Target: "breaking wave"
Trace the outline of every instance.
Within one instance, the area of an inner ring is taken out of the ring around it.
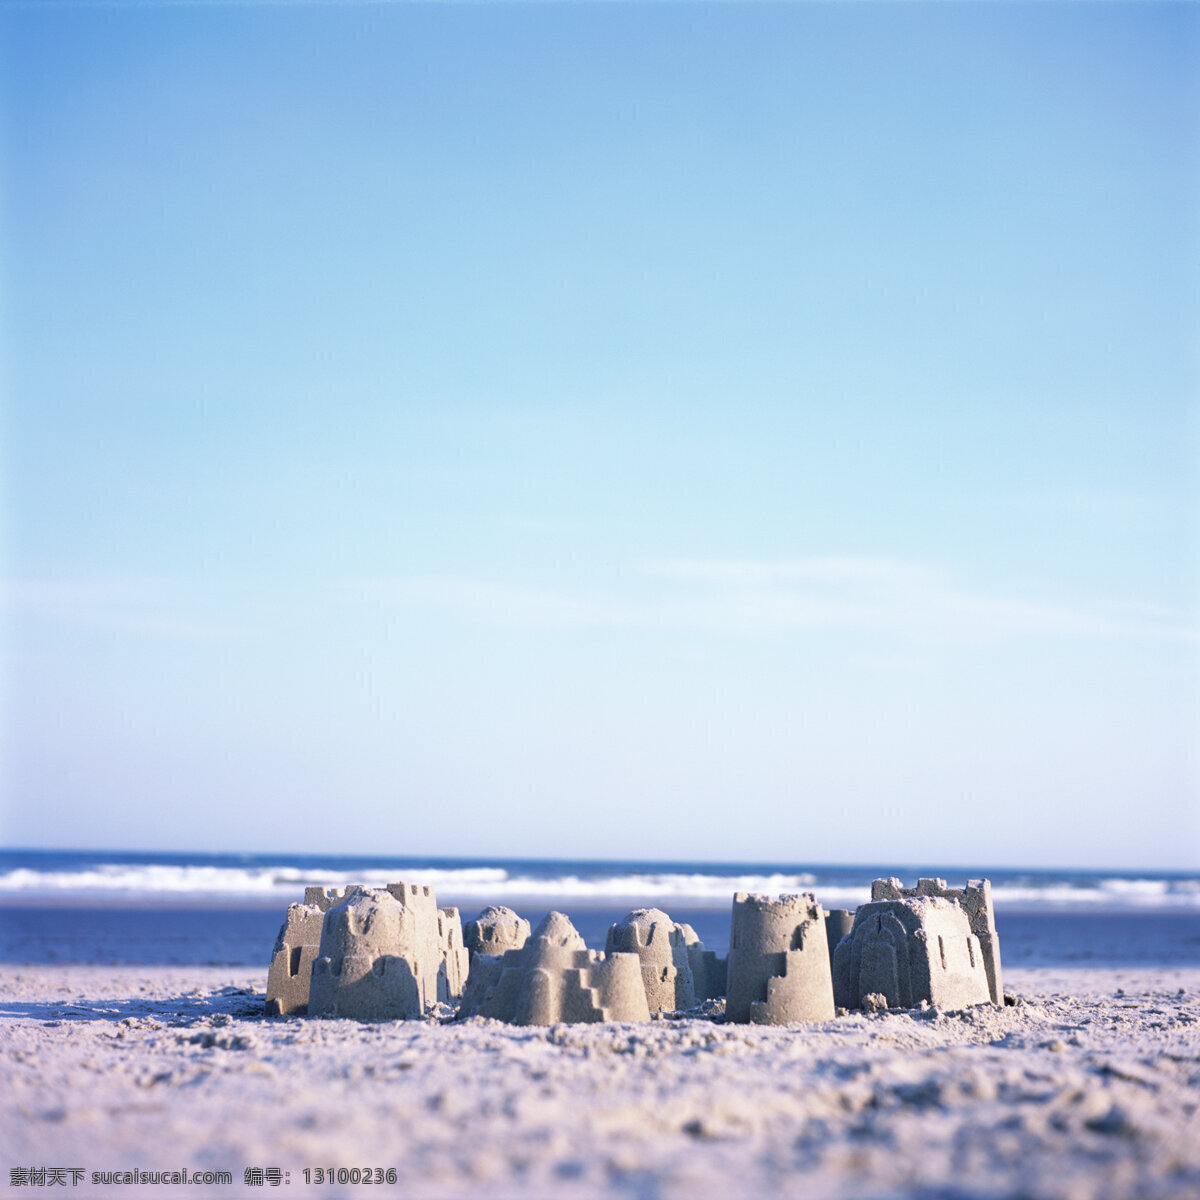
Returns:
[[[433,886],[441,903],[612,907],[645,905],[723,908],[737,891],[778,894],[812,890],[827,908],[854,908],[869,900],[871,878],[899,873],[907,884],[916,877],[892,868],[782,870],[673,868],[668,864],[649,868],[626,864],[435,865],[369,862],[331,865],[237,860],[225,862],[104,861],[98,854],[80,862],[12,863],[8,867],[0,870],[0,901],[119,902],[130,903],[285,904],[301,899],[306,886],[343,887],[354,882],[380,886],[398,879]],[[990,873],[997,908],[1095,910],[1200,909],[1200,878],[1105,874]],[[963,874],[942,870],[953,886],[966,882]]]
[[[20,868],[0,873],[0,896],[63,897],[129,899],[149,898],[207,899],[218,901],[277,899],[285,903],[300,899],[306,886],[343,887],[351,883],[382,886],[397,879],[433,887],[439,898],[492,902],[572,900],[582,902],[681,900],[728,903],[734,891],[778,893],[811,890],[816,881],[812,874],[749,874],[732,876],[698,873],[534,874],[497,867],[429,868],[402,866],[387,868],[314,869],[280,865],[251,868],[153,864],[101,864],[78,871],[50,871]]]

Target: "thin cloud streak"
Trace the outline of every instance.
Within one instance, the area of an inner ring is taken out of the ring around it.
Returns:
[[[871,557],[820,557],[798,560],[666,560],[645,564],[635,575],[641,592],[649,582],[653,594],[636,596],[531,587],[449,576],[358,580],[345,585],[367,599],[404,604],[433,604],[470,619],[499,623],[558,627],[593,626],[672,629],[759,635],[828,630],[880,631],[944,640],[1029,635],[1134,639],[1199,642],[1200,632],[1182,613],[1136,605],[1091,606],[1056,604],[1020,597],[973,592],[925,565]]]
[[[143,577],[66,580],[13,580],[0,583],[0,601],[9,619],[36,619],[145,633],[200,637],[243,636],[278,613],[304,625],[319,611],[322,621],[335,620],[360,604],[437,613],[472,623],[558,630],[600,628],[768,637],[843,631],[874,632],[938,642],[1036,636],[1200,643],[1200,632],[1185,611],[1146,604],[1063,604],[973,590],[947,574],[916,562],[864,556],[834,556],[787,560],[658,560],[635,566],[607,589],[532,586],[459,575],[354,578],[322,583],[259,583]]]

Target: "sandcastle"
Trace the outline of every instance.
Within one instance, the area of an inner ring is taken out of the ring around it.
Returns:
[[[775,898],[738,892],[733,901],[726,1015],[728,1021],[770,1024],[831,1019],[835,1015],[833,990],[824,911],[812,893]]]
[[[983,958],[991,1001],[997,1005],[1003,1005],[1003,992],[999,945],[995,924],[990,880],[969,880],[965,887],[958,889],[948,887],[945,880],[920,878],[913,889],[905,889],[899,879],[876,879],[872,885],[872,903],[921,896],[938,897],[954,901],[966,914],[972,934],[977,938]]]
[[[469,953],[472,967],[468,974],[459,1013],[477,1012],[485,999],[488,990],[499,977],[499,961],[507,951],[522,949],[531,933],[530,922],[505,906],[488,906],[473,920],[465,924],[464,941]],[[489,962],[476,965],[477,958],[487,958]]]
[[[723,990],[724,962],[706,949],[689,926],[678,926],[661,910],[636,910],[609,932],[614,943],[604,955],[589,950],[564,914],[551,913],[531,938],[529,922],[508,908],[489,906],[463,928],[457,908],[437,908],[431,888],[395,882],[385,888],[307,889],[304,903],[291,905],[279,934],[268,973],[267,1016],[334,1016],[373,1020],[414,1018],[427,1015],[435,1004],[459,1001],[459,1016],[482,1015],[525,1025],[560,1021],[647,1020],[651,1012],[689,1008],[697,1002],[692,965],[704,974],[703,996]]]
[[[638,955],[616,952],[605,956],[589,949],[564,913],[550,912],[521,948],[507,951],[501,958],[475,954],[471,967],[472,976],[459,1015],[488,1017],[519,1025],[548,1025],[560,1022],[647,1021],[650,1013]]]
[[[934,896],[867,904],[858,910],[853,930],[835,951],[834,980],[836,1002],[842,1008],[912,1008],[923,1002],[952,1010],[991,1001],[982,953],[964,912],[950,900]]]
[[[436,996],[436,941],[429,937],[420,913],[408,907],[385,889],[359,888],[325,914],[318,954],[313,963],[308,1012],[314,1016],[340,1016],[371,1020],[424,1016]]]
[[[834,989],[838,1007],[907,1008],[924,1003],[954,1009],[986,1003],[1003,1004],[999,950],[988,880],[971,881],[962,889],[949,888],[943,879],[921,879],[914,888],[904,888],[897,878],[873,881],[872,902],[857,909],[850,934],[839,943],[834,954]]]
[[[354,885],[344,889],[306,888],[304,903],[291,905],[276,942],[268,975],[266,1015],[334,1015],[376,1019],[422,1016],[437,1002],[448,1003],[461,997],[470,961],[457,908],[437,909],[432,888],[396,882],[381,890]]]
[[[733,898],[729,957],[725,960],[703,946],[693,929],[656,908],[636,909],[609,928],[604,954],[589,949],[564,913],[550,913],[531,934],[529,922],[506,907],[489,906],[464,927],[457,908],[438,908],[432,888],[400,882],[376,887],[306,888],[304,902],[289,906],[269,966],[265,1011],[268,1016],[326,1016],[387,1021],[456,1013],[527,1025],[563,1022],[643,1021],[662,1014],[694,1011],[699,1003],[725,997],[725,1019],[733,1022],[786,1023],[829,1020],[838,1009],[904,1009],[927,1003],[948,1009],[1003,1001],[1000,961],[989,882],[982,880],[952,889],[941,879],[921,879],[910,889],[894,878],[874,880],[871,902],[856,910],[824,910],[812,893],[774,897],[739,893]]]
[[[605,953],[609,955],[620,952],[632,953],[638,956],[649,1012],[684,1010],[694,1007],[697,1000],[688,948],[683,928],[675,923],[661,909],[635,909],[621,921],[612,925],[607,934]]]

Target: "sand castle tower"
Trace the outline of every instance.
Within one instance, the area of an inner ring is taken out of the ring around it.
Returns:
[[[329,908],[346,898],[352,888],[341,889],[307,887],[304,902],[290,905],[275,943],[268,975],[265,1016],[305,1015],[308,1009],[312,964],[317,956],[324,914]]]
[[[692,926],[686,923],[677,923],[676,927],[680,932],[686,945],[693,978],[693,986],[697,1002],[726,996],[728,960],[705,948]]]
[[[268,973],[265,1016],[303,1015],[307,1013],[312,964],[317,955],[324,913],[319,907],[296,903],[289,906],[284,924],[277,937]]]
[[[503,906],[488,906],[482,910],[477,918],[465,924],[464,942],[469,955],[470,963],[459,1015],[478,1013],[490,988],[498,981],[502,969],[501,958],[510,951],[519,950],[527,943],[531,929],[530,923],[511,909]]]
[[[605,957],[589,950],[565,914],[552,911],[521,948],[507,951],[501,958],[476,954],[472,959],[471,974],[460,1011],[461,1017],[482,1016],[520,1025],[546,1025],[561,1022],[640,1021],[650,1019],[639,959],[635,954],[617,953]]]
[[[648,1005],[650,1012],[683,1010],[691,1008],[697,1003],[688,949],[682,929],[661,909],[634,909],[624,918],[610,927],[606,941],[606,956],[620,951],[638,955]]]
[[[872,883],[872,902],[885,901],[925,896],[945,898],[956,902],[966,915],[972,932],[977,939],[982,954],[992,1002],[997,1005],[1003,1005],[1003,988],[998,937],[996,931],[989,879],[970,880],[964,888],[950,888],[943,879],[920,878],[914,888],[904,888],[898,878],[878,879]]]
[[[771,1024],[832,1019],[835,1012],[824,912],[812,894],[786,895],[776,898],[738,893],[733,900],[726,1011],[728,1021]]]
[[[826,910],[825,920],[827,940],[831,965],[831,969],[836,948],[842,939],[850,933],[853,926],[854,916],[853,911],[841,909]]]
[[[411,911],[420,930],[419,938],[423,944],[430,939],[436,940],[440,958],[434,981],[434,995],[437,1001],[450,1002],[461,995],[469,961],[463,942],[461,922],[457,908],[438,909],[434,889],[430,886],[412,884],[399,881],[386,884],[386,890]]]
[[[477,918],[465,924],[464,943],[468,953],[497,956],[522,947],[530,936],[531,928],[529,921],[521,917],[512,909],[502,906],[488,906],[482,910]]]
[[[309,1015],[377,1020],[422,1017],[436,1001],[443,959],[432,889],[394,883],[385,889],[359,888],[324,914],[318,955],[313,963],[309,1000]]]
[[[438,909],[438,939],[441,958],[438,981],[438,1000],[449,1003],[461,999],[468,975],[470,954],[464,944],[463,928],[459,912],[455,906]]]
[[[978,938],[972,933],[966,913],[954,900],[932,896],[918,896],[901,899],[873,902],[858,908],[851,934],[835,950],[834,987],[837,1006],[850,1009],[864,1007],[911,1008],[923,1002],[953,1010],[991,1001],[984,958]]]

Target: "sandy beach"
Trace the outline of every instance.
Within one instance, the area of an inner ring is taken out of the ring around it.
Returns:
[[[243,1196],[283,1187],[290,1196],[694,1198],[699,1196],[1131,1198],[1194,1197],[1200,1185],[1200,969],[1013,969],[1005,979],[1018,1004],[950,1012],[855,1014],[813,1026],[742,1027],[703,1019],[523,1028],[486,1021],[381,1023],[261,1017],[266,973],[242,968],[37,966],[8,967],[0,996],[0,1185],[6,1195],[30,1195],[23,1170],[82,1168],[65,1186],[92,1195],[162,1195],[162,1186],[107,1182],[101,1171],[229,1171],[233,1182],[200,1187],[205,1194]]]

